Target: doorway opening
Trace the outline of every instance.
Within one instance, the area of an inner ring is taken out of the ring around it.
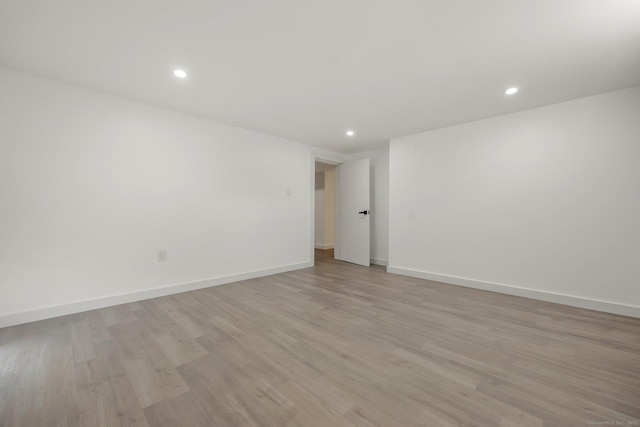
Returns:
[[[336,165],[315,161],[315,196],[314,235],[314,258],[315,264],[333,261],[336,238],[336,172]]]

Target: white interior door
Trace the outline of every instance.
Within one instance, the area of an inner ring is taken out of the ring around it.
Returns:
[[[338,206],[339,212],[338,225],[339,253],[336,253],[336,258],[353,263],[365,266],[370,266],[370,163],[368,158],[339,165]]]

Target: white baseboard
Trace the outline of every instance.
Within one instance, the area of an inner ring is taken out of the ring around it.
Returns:
[[[471,279],[397,267],[391,266],[386,268],[388,273],[403,275],[423,279],[466,287],[484,290],[539,300],[582,308],[640,318],[640,307],[574,296],[518,287],[502,284],[487,282]]]
[[[371,258],[370,261],[371,264],[376,265],[384,266],[388,266],[388,260],[385,259]]]
[[[26,311],[10,313],[5,315],[0,316],[0,328],[42,320],[77,313],[123,304],[131,302],[131,294],[122,294],[99,298],[40,308]]]
[[[12,313],[0,316],[0,328],[47,319],[117,305],[163,296],[195,290],[240,281],[307,268],[314,265],[310,262],[305,262],[225,276],[193,282],[170,285],[164,287],[133,291],[129,293],[75,302],[25,311]]]
[[[327,250],[330,249],[334,249],[334,245],[332,244],[316,244],[313,246],[317,249]]]

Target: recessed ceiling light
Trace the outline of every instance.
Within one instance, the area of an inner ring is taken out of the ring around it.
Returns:
[[[518,88],[516,87],[512,87],[508,89],[503,92],[507,95],[512,95],[518,92]]]
[[[183,70],[179,69],[175,69],[177,70],[174,70],[174,75],[179,78],[183,79],[187,77],[187,73]]]
[[[346,130],[346,135],[349,136],[354,136],[355,134],[356,133],[352,130],[348,130],[347,132]]]

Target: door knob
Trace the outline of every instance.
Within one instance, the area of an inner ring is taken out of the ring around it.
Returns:
[[[369,210],[366,210],[358,212],[359,214],[363,214],[366,215],[370,214],[370,211]]]

